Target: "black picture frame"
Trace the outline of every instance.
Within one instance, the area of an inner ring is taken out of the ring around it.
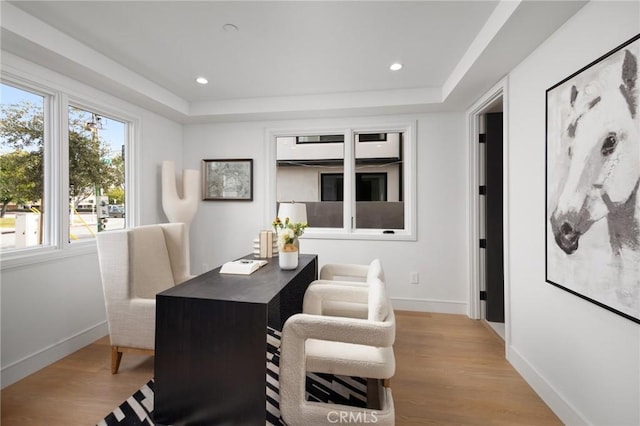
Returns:
[[[640,200],[637,192],[640,178],[640,80],[638,71],[640,59],[640,33],[546,90],[545,122],[545,281],[553,285],[632,321],[640,324]]]
[[[203,194],[202,199],[205,201],[253,201],[253,159],[204,159],[202,162],[202,186]]]

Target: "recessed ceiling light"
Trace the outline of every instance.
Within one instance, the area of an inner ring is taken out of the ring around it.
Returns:
[[[197,77],[195,81],[200,84],[204,85],[208,83],[208,80],[206,78],[202,77]]]
[[[390,70],[395,71],[402,69],[403,65],[400,63],[394,63],[390,66]]]
[[[236,32],[238,31],[238,27],[236,25],[229,23],[223,25],[223,30],[226,32]]]

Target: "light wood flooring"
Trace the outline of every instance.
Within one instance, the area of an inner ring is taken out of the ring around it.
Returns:
[[[480,321],[469,320],[466,316],[404,312],[398,311],[395,350],[397,369],[391,384],[398,426],[425,425],[560,425],[559,420],[515,371],[504,358],[504,342]],[[110,351],[108,338],[103,338],[59,361],[8,387],[1,392],[1,412],[0,425],[5,426],[19,426],[40,425],[55,426],[94,425],[153,376],[153,357],[125,353],[118,375],[110,374]]]

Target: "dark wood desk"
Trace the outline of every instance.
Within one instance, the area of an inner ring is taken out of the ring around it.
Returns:
[[[277,258],[270,259],[269,263],[249,276],[220,274],[218,268],[158,294],[156,300],[155,376],[154,419],[155,424],[264,425],[266,418],[266,326],[281,330],[286,318],[302,311],[302,302],[305,290],[318,274],[317,255],[301,254],[298,269],[290,271],[279,270]]]

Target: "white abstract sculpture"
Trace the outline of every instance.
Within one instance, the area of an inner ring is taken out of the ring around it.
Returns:
[[[185,223],[188,230],[198,207],[200,192],[200,173],[198,170],[188,169],[183,169],[182,186],[182,198],[178,194],[175,173],[175,163],[172,161],[163,161],[162,166],[162,207],[169,221],[174,223],[178,222]]]

